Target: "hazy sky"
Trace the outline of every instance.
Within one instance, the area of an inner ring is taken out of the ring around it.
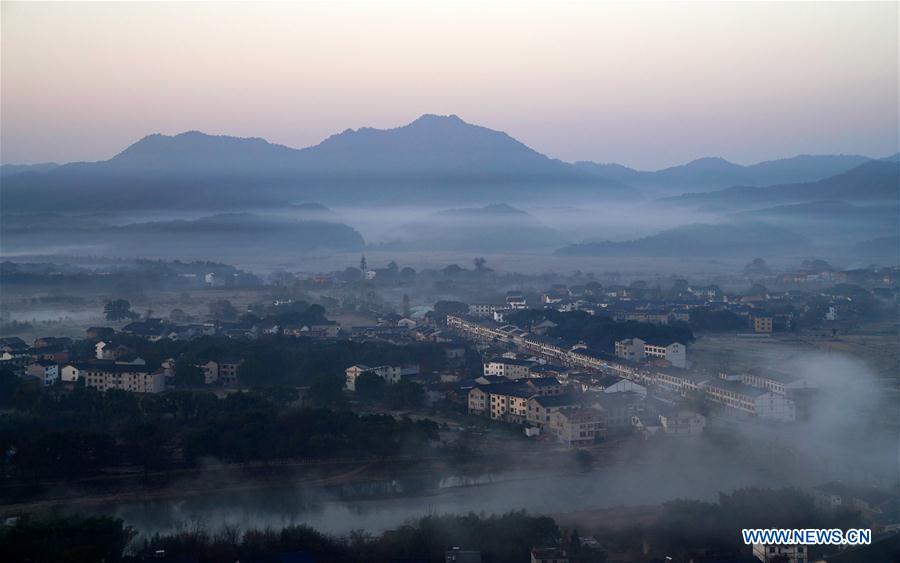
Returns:
[[[4,162],[105,160],[149,132],[174,133],[194,129],[211,133],[256,136],[294,147],[308,146],[346,128],[399,126],[424,113],[457,114],[467,121],[505,131],[543,153],[566,160],[588,159],[654,169],[711,154],[744,163],[800,153],[861,153],[879,157],[898,151],[898,48],[898,3],[697,4],[411,4],[75,3],[1,3],[0,159]]]

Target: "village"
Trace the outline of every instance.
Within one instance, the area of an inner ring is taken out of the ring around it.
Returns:
[[[126,300],[112,300],[104,308],[112,323],[87,327],[82,338],[45,336],[28,343],[20,337],[0,338],[0,367],[16,378],[19,395],[28,384],[58,396],[81,388],[141,395],[209,391],[220,397],[263,390],[272,384],[294,387],[297,405],[321,405],[320,379],[334,381],[347,406],[361,413],[439,422],[441,439],[451,445],[462,431],[483,435],[482,451],[539,452],[553,466],[574,458],[585,469],[616,462],[617,451],[636,447],[652,451],[665,442],[754,435],[755,447],[790,455],[792,444],[782,439],[808,420],[825,391],[815,379],[769,365],[713,370],[696,366],[691,350],[698,331],[731,330],[758,340],[796,332],[815,319],[816,331],[845,331],[872,314],[872,307],[895,307],[896,271],[830,272],[773,275],[765,283],[785,290],[768,290],[759,283],[740,293],[678,280],[666,291],[639,283],[551,283],[541,291],[510,289],[499,299],[470,303],[444,299],[422,311],[404,295],[399,308],[384,306],[350,318],[328,295],[356,294],[358,284],[386,292],[409,289],[394,267],[364,270],[360,281],[322,274],[278,280],[319,298],[326,307],[286,294],[247,305],[246,312],[216,299],[207,320],[181,312],[165,318],[137,314]],[[803,489],[823,512],[834,514],[853,508],[880,534],[898,529],[896,496],[890,476],[856,469],[835,471],[832,480],[810,480]],[[326,372],[314,379],[303,373],[303,367],[272,363],[264,358],[298,348]],[[199,288],[213,293],[236,282],[210,273]],[[483,273],[469,279],[457,273],[457,285],[484,285]],[[564,560],[558,551],[548,551],[554,559]],[[802,561],[802,554],[793,552],[791,561]],[[349,326],[335,319],[352,319]]]

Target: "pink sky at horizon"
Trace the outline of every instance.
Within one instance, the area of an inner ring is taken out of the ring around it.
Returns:
[[[455,114],[469,122],[506,132],[536,150],[554,158],[618,163],[653,170],[705,156],[719,156],[744,164],[799,154],[842,153],[881,157],[900,151],[900,3],[827,3],[515,4],[385,3],[4,3],[0,4],[0,160],[5,163],[62,162],[107,159],[149,133],[174,134],[189,130],[251,137],[302,149],[348,128],[402,126],[424,113]]]

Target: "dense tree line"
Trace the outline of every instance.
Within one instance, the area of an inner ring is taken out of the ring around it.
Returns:
[[[382,403],[394,409],[411,409],[421,407],[424,403],[424,391],[421,385],[415,382],[404,380],[389,386],[384,379],[373,372],[364,372],[356,379],[356,397],[362,401]]]
[[[0,451],[5,453],[4,475],[17,482],[38,484],[46,480],[72,479],[99,474],[103,470],[116,465],[138,466],[146,471],[193,465],[200,458],[211,457],[226,461],[262,461],[303,458],[395,456],[407,451],[427,452],[437,438],[437,425],[429,421],[396,420],[390,416],[374,415],[361,416],[345,410],[291,406],[299,399],[296,389],[275,387],[231,394],[221,400],[211,393],[179,391],[155,395],[137,395],[113,389],[104,393],[83,386],[73,390],[33,388],[29,381],[10,386],[10,372],[1,372],[0,387],[12,390],[11,412],[0,415]]]
[[[649,341],[658,339],[676,341],[686,344],[694,340],[694,334],[686,323],[676,323],[663,326],[632,321],[618,322],[609,317],[601,315],[591,315],[583,311],[569,312],[562,312],[550,310],[520,310],[508,314],[505,320],[525,330],[530,330],[532,324],[547,319],[558,325],[548,332],[548,336],[560,338],[570,343],[583,342],[589,346],[612,354],[616,340],[636,337]]]
[[[66,562],[71,563],[95,563],[101,561],[112,563],[122,561],[124,552],[134,536],[134,531],[125,526],[122,520],[108,517],[91,517],[67,516],[48,519],[21,518],[12,526],[0,526],[0,561],[38,563]]]
[[[743,544],[740,532],[742,528],[785,528],[789,529],[858,527],[861,523],[858,514],[849,512],[827,515],[817,510],[811,497],[797,489],[775,489],[747,488],[728,493],[720,493],[718,502],[706,502],[695,500],[675,500],[664,504],[658,517],[649,525],[632,527],[625,530],[607,530],[598,534],[598,539],[609,548],[633,555],[636,560],[647,556],[648,551],[659,559],[669,555],[677,561],[687,561],[697,557],[715,555],[724,559],[748,555],[749,547]]]
[[[157,342],[150,342],[141,338],[117,336],[117,340],[134,348],[138,356],[144,358],[150,366],[155,368],[168,358],[176,358],[184,367],[217,358],[236,357],[245,360],[237,377],[242,386],[270,386],[275,385],[308,386],[321,374],[342,376],[346,368],[354,364],[381,365],[418,365],[424,373],[439,370],[448,365],[443,344],[414,342],[403,346],[373,341],[359,342],[348,340],[319,340],[305,337],[267,336],[254,340],[241,341],[218,337],[203,337],[187,341],[161,340]]]
[[[479,550],[486,563],[517,563],[529,560],[529,551],[533,546],[550,545],[559,540],[559,530],[553,519],[519,512],[512,512],[498,516],[458,515],[428,516],[376,536],[356,531],[348,538],[340,538],[323,533],[304,525],[294,525],[281,529],[225,529],[212,533],[200,527],[169,535],[154,537],[134,545],[134,555],[123,553],[134,534],[121,520],[103,517],[95,518],[68,517],[39,520],[23,519],[14,526],[0,529],[0,560],[45,562],[56,561],[84,562],[152,560],[157,550],[164,550],[168,558],[214,562],[246,560],[278,562],[282,554],[306,552],[316,561],[341,562],[377,562],[399,560],[444,561],[444,552],[454,546],[466,550]]]
[[[135,533],[120,520],[106,517],[85,518],[74,516],[40,519],[23,518],[13,526],[0,528],[0,561],[129,561],[152,560],[157,550],[164,550],[168,558],[208,562],[231,561],[279,561],[282,554],[306,553],[316,561],[343,562],[374,562],[400,560],[443,561],[446,549],[479,550],[485,563],[527,562],[531,547],[556,545],[565,548],[573,563],[603,563],[611,554],[633,561],[743,560],[749,556],[749,546],[742,544],[741,528],[850,528],[862,525],[858,514],[847,512],[827,515],[817,510],[811,498],[799,490],[747,488],[720,494],[717,502],[678,500],[665,503],[651,520],[628,526],[591,530],[603,548],[583,546],[577,530],[561,531],[552,518],[518,512],[489,516],[471,514],[428,516],[374,536],[359,530],[342,539],[301,524],[280,529],[242,529],[227,527],[211,532],[201,526],[132,542],[127,556],[125,552]],[[811,546],[809,560],[834,552],[838,546]]]
[[[691,308],[690,315],[690,325],[694,330],[703,331],[717,331],[748,330],[749,322],[747,318],[725,309],[720,309],[716,310],[705,307]]]

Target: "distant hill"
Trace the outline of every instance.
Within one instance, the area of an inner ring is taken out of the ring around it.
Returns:
[[[748,221],[761,221],[786,228],[815,240],[818,244],[844,245],[857,241],[885,236],[900,236],[900,209],[897,202],[890,204],[855,205],[841,201],[816,201],[805,203],[793,204],[741,212],[731,216],[731,220]]]
[[[888,236],[862,241],[854,245],[848,255],[857,260],[870,261],[888,265],[900,265],[900,237],[896,236]]]
[[[801,155],[795,157],[761,162],[750,166],[742,166],[717,157],[702,158],[685,164],[656,171],[639,171],[617,164],[600,164],[592,162],[577,162],[576,166],[590,173],[659,194],[678,194],[686,191],[693,192],[709,191],[738,185],[745,186],[758,186],[815,181],[841,173],[871,160],[867,157],[855,155]]]
[[[13,221],[4,220],[0,226],[1,239],[0,252],[39,252],[48,248],[75,247],[91,248],[113,255],[170,257],[203,256],[218,257],[237,254],[305,253],[362,250],[365,245],[363,238],[356,230],[342,223],[313,220],[295,220],[245,213],[229,213],[188,220],[171,220],[137,223],[115,226],[89,222],[82,217],[70,222],[64,218],[49,220],[47,215],[19,216]]]
[[[762,187],[738,186],[707,193],[689,193],[674,197],[661,199],[660,203],[668,205],[691,206],[702,209],[727,211],[782,204],[830,200],[838,200],[851,203],[876,202],[885,202],[896,203],[900,194],[900,163],[883,160],[871,160],[843,173],[818,181],[793,184],[774,185]]]
[[[260,138],[244,138],[208,135],[197,131],[190,131],[172,136],[157,134],[148,135],[131,145],[108,161],[93,163],[76,163],[64,166],[59,172],[66,172],[71,169],[88,170],[95,169],[109,171],[151,173],[179,173],[206,174],[215,171],[230,173],[262,173],[267,176],[276,175],[296,165],[298,150],[270,143]]]
[[[505,204],[492,204],[479,208],[467,208],[447,210],[431,214],[419,220],[408,223],[388,233],[380,246],[387,249],[408,250],[467,250],[489,252],[496,252],[555,248],[567,242],[564,236],[543,224],[532,215]]]
[[[310,221],[339,222],[343,222],[342,218],[335,212],[331,209],[319,203],[300,203],[288,205],[278,210],[278,215],[294,219]]]
[[[876,223],[883,224],[889,222],[897,229],[897,221],[900,216],[898,204],[890,205],[855,205],[842,201],[826,200],[778,206],[735,213],[734,217],[743,219],[764,220],[775,220],[796,222],[801,221],[817,222],[826,221],[833,222],[838,221]]]
[[[808,239],[789,230],[764,223],[738,223],[708,224],[701,223],[686,225],[663,231],[657,234],[636,240],[621,242],[602,242],[571,245],[557,250],[556,254],[565,256],[654,257],[692,257],[755,256],[759,255],[774,256],[786,255],[806,250],[811,246]]]
[[[145,137],[105,162],[67,164],[37,175],[15,174],[4,181],[0,201],[9,210],[47,210],[50,205],[61,211],[89,207],[93,209],[240,208],[277,205],[300,200],[316,200],[331,204],[371,202],[484,202],[501,198],[580,197],[594,200],[635,196],[637,192],[628,186],[590,174],[576,166],[546,157],[506,134],[467,123],[456,116],[425,115],[402,127],[383,130],[368,128],[343,131],[310,148],[296,149],[269,143],[263,139],[213,136],[194,131],[172,136],[155,134]]]
[[[49,171],[59,166],[58,164],[50,162],[27,165],[17,164],[8,164],[0,165],[0,177],[5,177],[28,172],[40,173]]]

